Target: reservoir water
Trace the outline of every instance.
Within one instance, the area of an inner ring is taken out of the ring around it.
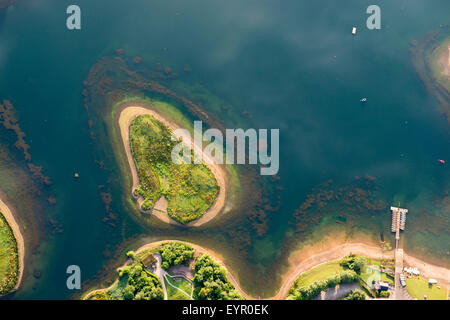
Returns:
[[[256,295],[270,294],[280,285],[271,276],[267,282],[246,276],[256,267],[256,274],[264,275],[286,261],[282,251],[294,230],[294,213],[310,194],[331,179],[336,187],[352,185],[355,177],[376,177],[375,197],[386,204],[384,214],[361,213],[360,229],[379,238],[380,231],[389,238],[390,213],[387,206],[401,204],[409,209],[407,228],[404,234],[405,248],[409,253],[441,265],[450,266],[450,200],[450,167],[440,165],[436,159],[450,159],[450,123],[438,112],[439,103],[428,93],[413,67],[409,50],[412,40],[418,40],[428,32],[450,23],[450,1],[400,0],[378,1],[382,15],[382,30],[369,30],[365,27],[366,9],[372,2],[364,0],[275,1],[134,0],[128,1],[76,0],[81,9],[82,29],[71,31],[66,28],[66,8],[74,1],[58,0],[18,0],[0,19],[0,99],[10,100],[15,107],[34,161],[53,182],[48,191],[57,200],[54,206],[41,205],[35,214],[45,221],[39,228],[41,245],[29,256],[23,287],[12,297],[24,299],[67,299],[75,293],[66,288],[66,267],[73,264],[81,266],[83,281],[94,280],[102,269],[113,274],[111,263],[125,248],[144,236],[158,235],[157,231],[139,225],[126,205],[119,181],[112,181],[113,211],[118,218],[114,228],[104,222],[105,210],[99,187],[108,176],[93,160],[99,144],[93,144],[89,135],[88,116],[83,106],[83,83],[91,67],[102,57],[120,48],[133,55],[156,57],[176,71],[187,65],[192,69],[190,76],[182,80],[193,86],[196,82],[230,104],[238,115],[252,114],[248,124],[257,128],[280,128],[280,206],[268,219],[268,230],[263,236],[249,235],[252,241],[245,260],[241,261],[217,230],[217,251],[222,250],[237,270],[243,286]],[[18,190],[28,190],[28,182],[11,176],[12,158],[0,157],[0,189],[5,192],[25,224],[31,224],[33,205],[24,206],[22,193],[14,194]],[[338,225],[333,219],[339,215],[347,225],[354,215],[346,217],[347,208],[336,204],[312,226],[313,231]],[[208,246],[210,234],[206,231],[190,235],[198,244]],[[1,135],[0,147],[11,146],[11,136]],[[187,232],[169,231],[166,237],[188,237]],[[50,232],[49,217],[61,228],[62,232]],[[354,37],[350,31],[357,25],[358,32]],[[79,173],[80,179],[72,178],[75,172]],[[367,97],[367,103],[361,104],[362,97]]]

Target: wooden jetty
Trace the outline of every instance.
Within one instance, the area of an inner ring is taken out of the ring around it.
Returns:
[[[389,207],[392,212],[392,218],[391,231],[396,233],[396,239],[397,241],[400,237],[399,232],[400,230],[404,231],[405,230],[406,220],[406,214],[408,211],[407,209],[395,207]]]

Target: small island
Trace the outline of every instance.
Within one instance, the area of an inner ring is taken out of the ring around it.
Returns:
[[[428,33],[419,41],[413,40],[411,44],[412,62],[416,71],[420,77],[428,91],[438,100],[441,106],[441,111],[446,117],[450,124],[450,34],[450,28],[448,26]]]
[[[240,300],[242,297],[228,278],[228,273],[224,266],[215,259],[204,249],[195,245],[178,241],[162,241],[148,244],[140,248],[136,252],[130,251],[127,254],[128,259],[124,266],[118,269],[118,278],[110,287],[91,291],[84,295],[83,300]]]
[[[119,124],[123,142],[132,174],[133,181],[132,194],[136,200],[142,213],[146,214],[150,213],[166,223],[191,226],[199,226],[211,220],[224,209],[226,189],[226,174],[223,168],[217,164],[176,164],[172,162],[171,155],[172,150],[177,141],[172,141],[171,137],[173,131],[180,127],[148,106],[128,106],[120,112]],[[189,137],[182,137],[182,141],[190,147]]]
[[[18,226],[8,206],[0,199],[0,296],[7,294],[17,289],[20,285],[23,272],[24,260],[24,242]]]
[[[432,75],[439,85],[440,84],[450,94],[450,37],[443,41],[435,48],[430,51],[430,67]]]

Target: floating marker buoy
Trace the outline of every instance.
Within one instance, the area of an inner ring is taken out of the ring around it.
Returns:
[[[352,29],[352,34],[355,35],[357,31],[357,29],[358,28],[354,27]]]
[[[79,178],[79,174],[77,173],[75,173],[74,176],[74,178]]]
[[[445,164],[445,161],[440,159],[438,159],[439,162],[443,164]]]

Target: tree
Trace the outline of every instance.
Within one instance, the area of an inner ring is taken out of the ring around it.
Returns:
[[[179,242],[171,242],[161,246],[159,251],[161,255],[162,259],[162,269],[168,269],[172,266],[180,265],[188,261],[193,258],[194,253],[194,249],[190,246]]]
[[[131,285],[127,285],[123,290],[122,293],[125,300],[133,300],[134,297],[135,287]]]
[[[345,300],[365,300],[366,296],[361,290],[355,289],[351,291],[351,293],[344,298],[342,299]]]
[[[348,269],[352,270],[359,274],[364,270],[366,263],[367,263],[366,258],[359,256],[354,255],[350,255],[346,257],[345,257],[340,261],[340,265],[345,268]]]
[[[194,297],[199,300],[237,300],[242,298],[231,283],[227,279],[227,274],[226,269],[215,261],[206,253],[195,259],[195,273],[193,281],[194,283]]]
[[[127,257],[134,260],[135,258],[135,252],[133,251],[128,251],[126,255],[127,255]]]

